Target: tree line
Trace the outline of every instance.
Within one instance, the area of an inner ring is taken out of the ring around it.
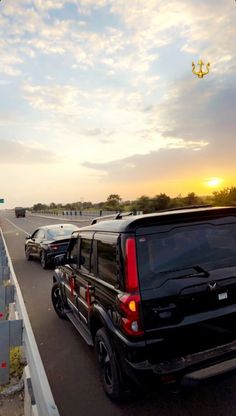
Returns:
[[[74,210],[78,211],[87,210],[125,211],[130,211],[148,213],[154,212],[167,209],[178,208],[197,205],[204,205],[223,206],[232,205],[236,206],[236,187],[232,186],[218,191],[214,191],[212,195],[208,196],[199,196],[192,192],[188,193],[187,196],[178,195],[177,197],[172,198],[165,193],[161,193],[151,197],[144,195],[141,196],[135,200],[123,200],[119,194],[110,194],[104,202],[94,203],[89,201],[81,202],[76,202],[64,204],[51,202],[49,205],[40,203],[35,204],[31,209],[36,212],[43,211],[53,211]]]

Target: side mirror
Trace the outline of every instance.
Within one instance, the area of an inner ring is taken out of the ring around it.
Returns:
[[[32,236],[28,235],[24,238],[26,238],[26,240],[31,239],[31,237]]]

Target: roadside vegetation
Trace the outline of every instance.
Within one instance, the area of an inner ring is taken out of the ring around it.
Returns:
[[[188,193],[187,196],[179,195],[173,198],[164,193],[161,193],[151,197],[144,195],[141,196],[135,200],[122,200],[121,196],[117,194],[110,194],[105,202],[93,203],[89,201],[81,202],[76,202],[64,204],[53,202],[49,204],[38,203],[29,208],[27,208],[35,212],[49,212],[60,213],[64,211],[87,211],[91,210],[114,211],[130,211],[147,213],[159,211],[165,209],[176,208],[193,205],[204,205],[223,206],[232,205],[236,206],[236,187],[232,186],[213,192],[213,194],[209,196],[199,196],[192,192]]]

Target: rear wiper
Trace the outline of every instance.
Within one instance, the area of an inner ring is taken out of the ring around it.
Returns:
[[[196,266],[186,267],[188,268],[172,269],[168,270],[160,271],[160,274],[165,275],[174,274],[173,278],[184,277],[204,277],[208,278],[210,275],[210,273],[202,268],[201,266],[197,265]]]

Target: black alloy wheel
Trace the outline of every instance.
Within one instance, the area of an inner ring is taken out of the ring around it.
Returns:
[[[95,351],[99,369],[100,378],[104,389],[109,398],[116,401],[123,398],[125,392],[121,382],[121,370],[116,360],[115,354],[113,350],[106,332],[104,328],[102,328],[97,331],[95,338]]]
[[[43,269],[47,269],[48,267],[48,262],[46,254],[47,253],[43,250],[42,252],[41,250],[40,257],[40,262]]]
[[[51,291],[51,298],[54,309],[58,316],[62,319],[67,319],[67,316],[65,310],[66,310],[66,306],[63,300],[59,283],[55,282],[57,283],[54,283]]]

